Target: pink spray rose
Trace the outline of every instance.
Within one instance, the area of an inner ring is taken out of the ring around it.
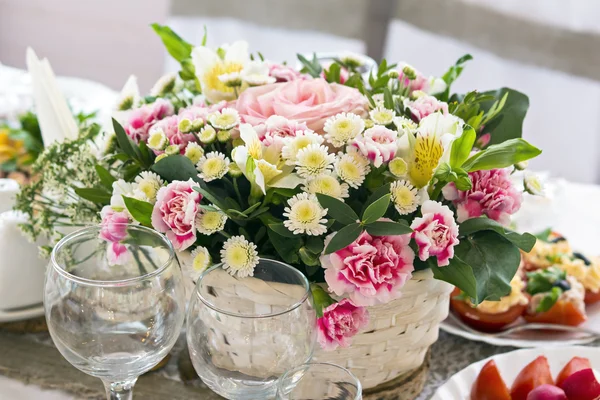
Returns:
[[[368,101],[357,89],[337,84],[330,84],[321,78],[311,80],[296,80],[289,82],[252,87],[244,91],[237,100],[236,107],[243,122],[255,125],[262,123],[269,117],[273,115],[278,115],[288,119],[306,123],[307,127],[321,134],[326,119],[342,112],[351,112],[366,117],[368,108]]]
[[[301,73],[295,69],[289,66],[281,64],[273,63],[269,63],[269,76],[274,77],[278,83],[291,81],[299,79],[309,79],[310,76]]]
[[[411,80],[403,73],[403,68],[409,65],[405,63],[401,63],[398,70],[399,75],[398,79],[403,87],[409,87],[409,94],[415,91],[422,91],[428,94],[430,86],[429,80],[419,71],[410,66],[409,66],[414,72],[416,76],[415,79]]]
[[[406,101],[405,106],[409,108],[414,118],[419,121],[427,116],[432,114],[438,111],[442,111],[444,114],[448,114],[448,104],[439,100],[433,96],[427,95],[423,95],[412,101]]]
[[[101,229],[99,234],[99,238],[108,242],[107,251],[107,257],[110,265],[123,264],[127,259],[128,255],[126,245],[119,243],[127,237],[127,224],[131,223],[128,213],[125,211],[116,212],[109,206],[105,206],[101,211]]]
[[[305,123],[292,120],[291,121],[281,116],[275,115],[271,116],[263,123],[254,127],[257,133],[259,138],[264,145],[268,147],[275,146],[280,149],[284,146],[283,139],[287,137],[295,137],[300,132],[309,130]]]
[[[129,115],[128,119],[124,125],[124,129],[129,137],[136,143],[147,140],[149,135],[149,130],[154,123],[174,113],[173,105],[167,100],[158,98],[154,103],[144,105],[131,111]]]
[[[453,213],[448,207],[432,200],[426,200],[421,207],[422,217],[415,218],[411,226],[413,230],[412,235],[419,249],[419,256],[420,260],[425,261],[431,256],[437,257],[438,266],[445,266],[449,264],[449,260],[454,256],[454,247],[459,243],[458,236],[458,227],[455,221]]]
[[[396,132],[380,125],[377,125],[366,130],[360,135],[355,138],[352,144],[366,157],[372,161],[373,161],[375,167],[380,167],[382,163],[387,162],[393,159],[398,149],[398,137]]]
[[[351,345],[351,338],[368,325],[369,319],[369,315],[366,307],[357,307],[349,299],[342,299],[340,302],[332,304],[323,310],[323,316],[317,320],[318,334],[318,341],[322,348],[327,351],[335,350],[338,346],[347,347]]]
[[[510,216],[519,210],[522,199],[522,194],[515,187],[510,179],[510,171],[507,169],[495,169],[491,170],[482,170],[469,173],[469,176],[472,182],[472,188],[466,191],[459,191],[453,183],[446,186],[443,190],[443,194],[446,199],[454,202],[457,208],[458,221],[462,222],[467,219],[477,217],[484,215],[504,225],[510,224]]]
[[[346,247],[331,254],[320,256],[321,265],[325,268],[325,279],[330,289],[339,296],[347,294],[354,304],[364,306],[386,303],[401,296],[400,288],[412,277],[414,254],[413,250],[409,247],[410,235],[381,236],[377,237],[372,236],[365,231],[352,243]],[[330,240],[331,234],[326,241]]]
[[[175,249],[180,250],[184,250],[193,244],[196,239],[196,231],[195,222],[196,216],[199,210],[199,204],[202,196],[191,188],[196,185],[191,179],[188,181],[174,181],[168,185],[160,188],[157,194],[157,198],[152,215],[152,225],[158,231],[166,234],[167,238],[172,242]]]
[[[189,107],[183,108],[180,111],[178,115],[178,122],[184,119],[188,119],[191,123],[192,122],[198,119],[202,120],[206,123],[209,115],[215,112],[220,111],[225,108],[231,105],[228,102],[224,100],[214,104],[208,105],[203,101],[201,101]]]
[[[179,118],[176,114],[165,118],[153,125],[147,133],[151,134],[155,131],[160,130],[168,137],[169,145],[176,145],[180,148],[180,153],[183,154],[188,143],[195,141],[195,136],[191,133],[183,133],[179,131],[178,124]],[[153,150],[156,155],[164,153],[164,151],[158,150]]]

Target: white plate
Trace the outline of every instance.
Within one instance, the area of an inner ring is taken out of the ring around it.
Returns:
[[[431,400],[469,400],[471,388],[483,365],[493,358],[505,382],[509,388],[520,371],[524,367],[540,355],[545,355],[548,359],[551,370],[554,378],[558,374],[565,365],[575,356],[585,357],[589,359],[592,365],[596,370],[600,369],[600,348],[590,347],[573,346],[573,347],[527,349],[515,351],[494,356],[470,365],[450,378],[446,383],[437,390]]]
[[[0,310],[0,323],[11,322],[30,319],[43,316],[44,314],[44,306],[42,304],[28,308],[10,311]]]

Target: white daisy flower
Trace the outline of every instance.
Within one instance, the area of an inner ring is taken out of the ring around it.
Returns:
[[[359,157],[354,157],[352,153],[340,153],[336,159],[334,166],[335,171],[338,176],[352,188],[359,188],[363,182],[370,169],[369,165],[361,162]]]
[[[226,87],[236,87],[241,86],[242,82],[241,72],[230,72],[232,73],[227,73],[219,75],[218,78]]]
[[[286,165],[295,165],[297,155],[298,151],[306,147],[311,144],[322,144],[324,141],[323,137],[310,130],[305,131],[301,131],[297,132],[295,137],[287,137],[283,139],[284,145],[282,148],[282,156],[286,161]]]
[[[269,84],[273,83],[277,80],[273,77],[269,76],[269,67],[267,63],[259,61],[251,61],[246,65],[241,73],[241,79],[245,82],[250,86],[257,86]]]
[[[396,157],[389,162],[388,167],[390,171],[393,175],[397,177],[401,177],[405,176],[408,170],[408,166],[405,160],[399,157]]]
[[[205,144],[211,144],[216,138],[217,133],[216,133],[215,129],[211,126],[205,126],[200,130],[199,137],[200,141]]]
[[[249,276],[253,276],[254,269],[259,262],[259,259],[256,245],[248,241],[242,236],[233,236],[225,242],[221,251],[221,260],[223,264],[223,268],[229,272],[230,274],[239,278],[244,278]]]
[[[340,199],[349,197],[349,185],[346,183],[340,183],[335,175],[331,174],[324,174],[313,178],[309,179],[302,189],[305,191],[312,194],[320,193]]]
[[[544,196],[545,192],[544,187],[540,179],[537,175],[527,171],[524,174],[524,185],[525,191],[533,195],[540,196]]]
[[[174,89],[176,81],[176,73],[169,73],[159,78],[152,88],[150,92],[150,96],[163,96],[168,93],[170,93]]]
[[[203,210],[197,214],[195,222],[196,222],[196,227],[199,232],[205,235],[211,235],[224,229],[225,224],[227,220],[227,216],[220,211],[209,211]]]
[[[351,141],[363,131],[365,127],[364,120],[358,115],[351,113],[341,113],[327,119],[324,126],[325,135],[325,139],[335,147],[341,147]]]
[[[324,234],[327,230],[326,224],[328,220],[324,218],[328,210],[323,208],[318,201],[315,195],[304,192],[296,195],[288,200],[289,207],[285,207],[283,215],[289,219],[284,222],[284,226],[295,234],[304,234],[317,236]]]
[[[111,207],[115,210],[121,210],[125,209],[125,204],[123,199],[123,195],[124,195],[130,198],[135,188],[134,184],[127,182],[122,179],[120,179],[112,183],[112,195],[110,201]]]
[[[164,150],[169,144],[169,141],[163,130],[158,128],[150,131],[149,136],[147,142],[148,147],[153,150],[160,151]]]
[[[217,139],[219,142],[224,143],[228,141],[231,137],[231,131],[229,130],[220,130],[217,134]]]
[[[180,154],[180,149],[178,145],[173,144],[168,146],[164,149],[165,154],[170,155],[176,155]]]
[[[409,133],[414,134],[419,126],[416,123],[409,119],[405,117],[401,116],[396,116],[398,117],[394,117],[393,121],[396,126],[399,133],[399,137],[403,136],[405,133]]]
[[[391,199],[395,207],[399,214],[404,215],[409,214],[416,211],[421,199],[417,189],[408,182],[404,180],[400,180],[392,183],[390,187]]]
[[[144,193],[148,199],[150,203],[154,204],[159,189],[164,185],[164,181],[162,180],[160,176],[153,172],[148,171],[144,171],[139,174],[135,179],[135,183],[137,184],[137,189]]]
[[[344,55],[340,58],[341,62],[346,65],[350,68],[358,68],[364,65],[364,61],[362,57],[360,55],[356,54],[349,53]]]
[[[311,144],[299,150],[296,156],[296,163],[298,175],[305,178],[315,177],[322,174],[326,173],[333,168],[332,165],[335,161],[335,155],[329,153],[328,149],[325,145]]]
[[[193,164],[197,164],[201,158],[204,154],[204,150],[198,143],[194,142],[190,142],[186,145],[184,156],[191,160]]]
[[[227,172],[229,167],[230,161],[223,153],[218,152],[211,152],[201,157],[196,167],[199,172],[198,176],[206,182],[209,182],[213,180],[222,178]]]
[[[378,106],[369,112],[371,119],[375,124],[382,125],[386,125],[391,124],[396,116],[395,111],[388,109],[382,106]]]
[[[225,108],[210,115],[209,114],[208,120],[213,127],[219,129],[224,130],[228,130],[233,128],[240,123],[240,118],[237,110],[232,108]]]
[[[208,251],[208,249],[202,246],[199,246],[191,252],[189,260],[183,263],[183,268],[185,273],[195,282],[196,282],[202,273],[207,270],[211,263],[211,257]]]

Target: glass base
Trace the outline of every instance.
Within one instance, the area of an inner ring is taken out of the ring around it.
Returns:
[[[239,400],[274,399],[276,394],[276,389],[277,379],[268,380],[257,382],[257,381],[219,377],[211,374],[204,374],[200,377],[206,385],[213,391],[223,397],[230,400]]]

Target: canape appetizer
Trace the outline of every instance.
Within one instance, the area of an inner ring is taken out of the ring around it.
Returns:
[[[525,270],[533,270],[546,268],[561,262],[563,256],[568,256],[573,253],[572,249],[568,241],[560,234],[552,231],[545,234],[540,234],[533,249],[528,253],[522,252],[522,257]]]

